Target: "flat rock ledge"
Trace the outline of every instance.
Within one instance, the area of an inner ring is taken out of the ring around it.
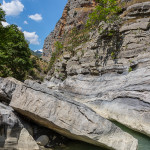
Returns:
[[[110,149],[119,150],[137,150],[138,141],[131,136],[127,133],[123,131],[114,124],[97,114],[91,109],[84,105],[80,103],[67,98],[64,94],[57,91],[50,90],[47,88],[35,82],[31,81],[27,81],[26,84],[17,85],[12,97],[11,103],[10,104],[16,111],[42,125],[56,131],[57,132],[72,139],[80,140],[89,143],[102,147]]]

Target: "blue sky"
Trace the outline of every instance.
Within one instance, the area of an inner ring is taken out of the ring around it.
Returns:
[[[15,24],[24,32],[26,39],[30,42],[30,46],[31,50],[39,50],[43,48],[44,40],[48,35],[54,28],[57,22],[60,18],[62,15],[63,10],[67,2],[67,0],[0,0],[1,6],[4,11],[5,9],[6,15],[6,22],[2,24],[5,26],[9,24]]]

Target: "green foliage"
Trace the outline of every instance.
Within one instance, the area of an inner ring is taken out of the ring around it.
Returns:
[[[6,27],[0,26],[0,76],[3,77],[11,76],[19,80],[24,80],[28,71],[32,66],[30,60],[30,55],[31,55],[29,47],[27,42],[25,39],[24,34],[20,31],[16,25],[11,25]]]
[[[33,68],[30,69],[27,76],[28,76],[28,78],[35,80],[43,81],[44,77],[46,76],[47,72],[48,63],[47,62],[40,59],[39,57],[31,55],[33,56],[30,57],[31,63],[32,61]]]
[[[39,58],[35,56],[36,57],[32,56],[31,59],[31,63],[32,61],[33,68],[36,68],[40,73],[41,71],[40,64],[38,62]]]
[[[133,71],[132,67],[129,67],[128,72],[129,72]]]
[[[53,52],[52,53],[49,64],[48,70],[51,70],[56,60],[60,54],[63,48],[63,45],[58,41],[56,41],[54,45],[55,45],[55,51]]]
[[[3,21],[5,21],[5,13],[0,7],[0,22]],[[0,5],[1,5],[1,4],[0,3]],[[0,25],[1,25],[1,24],[0,23]]]
[[[29,75],[35,80],[43,81],[44,80],[44,76],[41,76],[38,71],[34,68],[33,68],[29,70]]]
[[[111,52],[111,55],[112,59],[115,59],[115,52]]]
[[[56,51],[61,51],[63,49],[63,45],[58,41],[56,41],[54,45],[55,45]]]
[[[88,29],[84,27],[85,28],[81,29],[80,30],[75,27],[71,30],[71,31],[69,35],[68,45],[69,45],[67,48],[68,51],[72,53],[73,56],[75,52],[74,49],[75,47],[79,46],[79,45],[84,43],[88,41],[89,39],[89,30]]]
[[[63,82],[66,78],[66,75],[64,73],[60,73],[59,76],[59,80],[60,78]]]
[[[112,22],[118,18],[116,14],[120,11],[120,9],[117,4],[117,0],[96,0],[96,1],[98,4],[94,10],[90,15],[89,13],[89,19],[87,21],[86,26],[92,28],[90,27],[94,28],[93,27],[98,25],[101,21],[108,22]]]

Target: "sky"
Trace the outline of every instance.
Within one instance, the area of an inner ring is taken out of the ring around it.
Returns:
[[[61,17],[63,12],[63,10],[67,2],[67,0],[0,0],[1,6],[1,8],[5,11],[6,15],[6,22],[2,22],[3,26],[5,26],[11,24],[16,24],[20,30],[24,33],[25,37],[30,43],[30,49],[33,50],[42,50],[44,43],[45,39],[54,28],[56,24]]]

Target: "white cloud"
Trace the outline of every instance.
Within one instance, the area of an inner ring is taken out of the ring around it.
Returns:
[[[7,16],[16,16],[20,14],[23,10],[24,9],[24,5],[19,1],[21,0],[12,0],[12,1],[7,3],[7,2],[4,1],[6,0],[3,0],[3,5],[2,3],[1,8],[5,11]]]
[[[41,49],[37,51],[43,52],[43,49]]]
[[[3,21],[1,22],[3,26],[4,27],[5,27],[11,24],[8,23]]]
[[[21,32],[22,28],[19,26],[18,27],[18,28]]]
[[[34,50],[35,52],[40,51],[38,52],[43,52],[43,49],[38,49],[40,50]]]
[[[3,26],[4,27],[5,27],[11,24],[8,23],[3,21],[1,22]],[[22,29],[19,25],[18,28],[19,30],[23,30]]]
[[[29,18],[35,21],[41,21],[43,19],[41,14],[34,14],[36,15],[32,15],[28,16]]]
[[[24,21],[24,24],[28,24],[28,22],[26,21]]]
[[[35,33],[37,32],[29,32],[25,31],[22,33],[24,33],[26,40],[27,40],[31,43],[29,44],[39,45],[40,43],[39,42],[39,38],[38,40],[39,36]]]

